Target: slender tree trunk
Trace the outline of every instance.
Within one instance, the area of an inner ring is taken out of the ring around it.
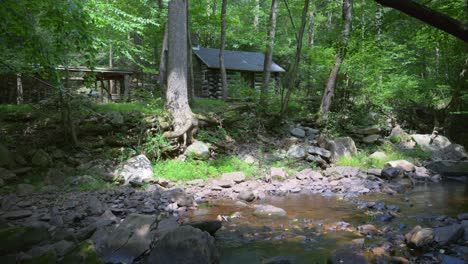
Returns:
[[[300,61],[302,49],[303,44],[302,43],[306,25],[308,10],[310,4],[310,0],[305,0],[301,19],[301,23],[298,34],[297,39],[297,44],[295,58],[294,63],[290,71],[290,76],[288,85],[285,98],[281,107],[280,113],[283,117],[288,107],[290,97],[294,88],[298,72],[298,69]]]
[[[315,38],[315,14],[314,10],[311,10],[309,13],[309,26],[308,30],[309,38],[309,46],[312,48],[314,46]]]
[[[224,62],[224,53],[226,42],[226,14],[227,0],[222,0],[221,21],[221,44],[219,56],[220,68],[222,83],[222,97],[225,102],[227,100],[228,92],[227,74]]]
[[[16,96],[16,100],[17,104],[22,104],[24,100],[23,95],[23,87],[21,74],[17,74],[17,83]]]
[[[253,23],[255,31],[258,31],[259,21],[260,5],[260,0],[255,0],[254,18],[254,19]]]
[[[109,47],[109,67],[112,68],[114,67],[113,58],[113,47],[112,42]],[[114,82],[113,80],[109,80],[109,90],[111,94],[114,93]]]
[[[265,56],[264,61],[264,65],[262,82],[260,103],[263,105],[266,103],[267,93],[269,87],[271,72],[272,59],[274,46],[274,40],[275,38],[278,4],[277,0],[272,0],[271,9],[269,19],[269,27],[268,38]]]
[[[191,141],[192,131],[196,125],[193,115],[188,102],[187,85],[188,78],[187,67],[187,49],[188,51],[187,42],[187,15],[186,0],[172,0],[169,4],[168,23],[168,55],[167,59],[168,65],[168,72],[166,98],[166,109],[170,112],[173,117],[173,121],[174,131],[165,133],[164,136],[168,138],[178,138],[185,135],[187,140]]]
[[[336,85],[336,81],[339,70],[346,53],[347,43],[349,38],[351,27],[351,21],[352,17],[351,12],[351,5],[350,0],[343,0],[342,10],[343,14],[344,26],[342,34],[342,42],[337,52],[334,65],[329,77],[322,99],[322,101],[318,115],[318,121],[319,123],[328,117],[328,115],[332,102],[334,95]]]
[[[166,23],[164,34],[163,42],[161,52],[159,68],[159,83],[161,90],[161,94],[162,98],[165,98],[167,87],[167,66],[168,46],[168,26]]]

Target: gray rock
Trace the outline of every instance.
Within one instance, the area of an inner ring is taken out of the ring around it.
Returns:
[[[291,264],[296,263],[295,258],[291,257],[279,256],[271,258],[270,258],[263,261],[262,264]]]
[[[397,167],[401,169],[406,172],[413,172],[415,169],[415,165],[412,163],[405,160],[397,160],[395,161],[391,161],[387,162],[385,166],[387,167],[391,167],[395,168]]]
[[[161,238],[171,231],[174,230],[179,227],[179,224],[176,217],[169,217],[161,220],[158,224],[156,232],[156,237]]]
[[[280,208],[270,205],[264,204],[260,204],[262,205],[255,205],[255,210],[253,214],[257,216],[264,217],[283,217],[287,215],[286,211],[284,209]]]
[[[152,216],[135,214],[131,214],[114,230],[109,233],[104,235],[103,238],[102,247],[98,248],[98,251],[101,255],[106,263],[132,263],[137,258],[150,249],[150,246],[155,236],[156,218]]]
[[[376,126],[372,126],[370,127],[358,128],[353,131],[354,133],[364,135],[369,135],[381,133],[379,132],[381,131],[380,127]]]
[[[295,137],[300,138],[304,138],[306,136],[306,132],[301,128],[294,128],[290,130],[290,134]]]
[[[234,184],[234,182],[232,181],[227,180],[223,180],[219,179],[221,180],[213,180],[212,184],[213,183],[216,186],[218,186],[222,188],[231,188]]]
[[[325,149],[318,147],[313,146],[309,146],[308,149],[308,153],[313,154],[319,155],[327,159],[331,157],[331,152]]]
[[[105,117],[108,121],[108,122],[114,126],[120,126],[124,124],[124,119],[123,115],[119,112],[110,112],[106,114]]]
[[[379,151],[377,151],[375,152],[370,155],[369,154],[369,158],[374,159],[384,159],[388,156],[384,153],[386,152]]]
[[[464,229],[462,225],[458,224],[447,226],[434,228],[434,240],[439,244],[442,246],[448,245],[454,242],[463,237]]]
[[[416,165],[414,173],[412,173],[412,177],[417,180],[425,180],[423,181],[429,180],[431,179],[431,175],[430,171],[423,167],[417,167]]]
[[[443,176],[464,176],[468,175],[468,161],[434,161],[426,165],[426,168],[434,172]]]
[[[357,177],[360,171],[359,167],[343,166],[337,166],[335,167],[328,168],[324,171],[324,175],[328,177],[338,176],[339,175],[343,177],[348,178],[352,178]]]
[[[23,196],[28,195],[34,192],[35,188],[33,185],[29,184],[18,184],[16,187],[17,193],[18,195]]]
[[[146,183],[152,181],[154,178],[154,174],[153,169],[149,160],[145,155],[139,155],[124,162],[120,167],[117,174],[119,178],[123,179],[126,185],[131,182],[142,183]]]
[[[432,159],[436,161],[441,160],[464,160],[468,158],[466,151],[463,146],[456,144],[452,144],[449,139],[441,135],[434,137],[428,134],[414,134],[416,135],[411,135],[412,139],[420,146],[423,151],[432,153]]]
[[[336,160],[338,157],[345,156],[355,156],[357,153],[357,149],[355,145],[355,143],[352,138],[348,137],[343,137],[341,138],[337,138],[333,140],[328,140],[326,143],[327,147],[325,148],[328,149],[332,154],[332,158]]]
[[[200,141],[196,141],[186,148],[185,155],[188,157],[190,157],[203,160],[207,160],[210,156],[210,151],[209,146],[205,143]]]
[[[197,221],[185,223],[184,225],[192,226],[193,227],[207,232],[211,235],[214,236],[214,235],[222,226],[222,222],[217,220],[207,220],[205,221]]]
[[[165,198],[175,203],[180,207],[190,207],[194,206],[195,202],[194,201],[193,196],[190,195],[184,192],[185,191],[179,188],[175,188],[163,194],[163,198]]]
[[[41,149],[39,149],[33,156],[31,162],[32,160],[32,164],[39,167],[47,167],[51,165],[52,160],[49,154],[43,150]]]
[[[274,180],[278,180],[281,181],[286,179],[287,177],[287,173],[281,168],[272,167],[271,169],[270,167],[270,172],[269,174],[270,178]]]
[[[376,176],[381,176],[382,170],[380,169],[368,169],[367,172],[368,174]]]
[[[15,220],[19,219],[26,218],[32,215],[32,211],[28,210],[15,210],[17,211],[12,211],[5,213],[2,217],[8,220]]]
[[[286,154],[287,157],[291,159],[304,159],[307,155],[306,151],[304,147],[300,145],[292,145],[288,150]]]
[[[397,167],[390,167],[382,169],[381,173],[381,177],[388,180],[395,179],[403,177],[404,173],[404,172],[401,168]]]
[[[462,145],[456,144],[452,144],[447,147],[444,148],[437,152],[433,152],[432,159],[435,160],[456,160],[454,161],[466,160],[468,159],[468,155],[465,149]]]
[[[89,215],[100,215],[104,213],[105,209],[105,208],[103,204],[97,197],[93,196],[92,195],[88,201],[88,205],[86,211]]]
[[[400,136],[404,136],[407,135],[405,131],[398,125],[394,126],[396,127],[393,127],[389,136],[390,137]]]
[[[460,220],[468,220],[468,213],[463,213],[461,214],[460,214],[456,217]]]
[[[323,168],[327,168],[329,166],[327,161],[324,160],[321,156],[315,155],[307,155],[306,160],[310,162],[312,162],[318,165],[319,167]]]
[[[6,182],[11,182],[17,180],[17,177],[15,173],[9,170],[2,168],[0,168],[0,179],[4,180]]]
[[[69,241],[63,240],[62,240],[53,244],[52,247],[56,254],[61,257],[62,256],[66,255],[69,252],[75,247],[74,243]]]
[[[370,264],[370,263],[363,255],[362,251],[356,248],[349,246],[345,246],[333,251],[328,260],[328,263],[333,264],[343,264],[347,263],[352,264]]]
[[[246,177],[244,173],[242,172],[231,172],[229,173],[223,173],[221,176],[221,180],[227,181],[231,181],[236,183],[240,183],[245,181],[246,179]]]
[[[372,134],[374,135],[369,135],[363,138],[362,137],[362,142],[369,144],[372,144],[377,142],[381,139],[380,135],[376,134]]]
[[[405,238],[408,244],[417,247],[421,247],[429,245],[434,241],[434,233],[432,229],[430,228],[422,228],[419,226],[415,226],[410,232],[405,235]]]
[[[148,263],[161,263],[184,264],[188,263],[199,264],[214,264],[219,262],[219,255],[215,245],[214,238],[207,233],[190,226],[182,226],[169,232],[160,240],[156,243],[155,247],[151,252],[148,258]]]
[[[249,202],[250,202],[256,199],[254,192],[250,190],[244,190],[239,193],[237,197],[238,199],[243,200]]]
[[[200,186],[204,185],[204,181],[201,179],[196,179],[194,180],[189,181],[185,182],[189,185],[194,186]]]

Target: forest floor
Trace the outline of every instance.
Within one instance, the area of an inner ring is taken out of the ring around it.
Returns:
[[[389,138],[386,131],[372,131],[379,138],[370,144],[362,141],[370,135],[349,134],[357,141],[358,148],[343,144],[344,152],[351,151],[353,155],[333,158],[338,142],[348,142],[346,137],[334,139],[335,148],[326,146],[317,129],[290,122],[271,125],[267,122],[258,122],[255,107],[231,105],[213,100],[198,100],[193,108],[195,113],[203,116],[197,139],[208,147],[208,155],[202,151],[195,156],[175,152],[176,143],[167,142],[160,135],[170,124],[160,102],[92,105],[79,111],[75,117],[79,140],[78,147],[67,143],[62,135],[58,113],[45,106],[0,106],[1,138],[0,153],[1,199],[0,222],[2,263],[35,261],[75,263],[97,263],[101,262],[149,263],[175,254],[186,257],[194,252],[205,252],[205,260],[220,259],[222,263],[236,263],[250,259],[252,263],[310,263],[306,261],[341,263],[339,259],[354,259],[353,263],[388,261],[399,263],[437,263],[443,260],[465,262],[467,258],[468,214],[466,184],[446,184],[448,178],[466,181],[466,154],[438,152],[449,156],[458,167],[451,166],[442,168],[451,172],[445,176],[440,163],[430,161],[435,153],[424,151],[407,135]],[[117,178],[120,170],[134,157],[146,153],[146,166],[136,168],[139,175],[151,170],[152,179],[143,182]],[[180,245],[181,241],[167,241],[163,239],[168,232],[182,232],[182,236],[193,236],[204,245],[175,253],[166,248],[173,243]],[[188,225],[210,232],[215,238],[191,230],[179,229],[179,225]],[[425,212],[428,206],[434,209],[432,214]],[[434,198],[447,193],[453,197]],[[159,247],[165,248],[163,256],[158,252]],[[151,227],[146,230],[137,229],[145,225]]]

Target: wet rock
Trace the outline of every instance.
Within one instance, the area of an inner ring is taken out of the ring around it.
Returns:
[[[266,217],[281,217],[286,216],[287,213],[286,212],[284,209],[280,208],[270,205],[262,204],[264,205],[255,205],[255,210],[253,214],[257,216]]]
[[[237,197],[238,199],[243,200],[248,202],[252,202],[256,198],[254,192],[250,190],[244,190],[239,193]]]
[[[391,161],[386,163],[386,166],[389,167],[395,168],[399,168],[406,172],[413,172],[415,169],[415,165],[405,160],[398,160],[394,161]]]
[[[334,251],[331,255],[328,260],[328,263],[333,264],[347,264],[345,263],[354,264],[368,264],[370,263],[363,255],[362,251],[353,247],[345,246]]]
[[[98,250],[106,263],[132,263],[137,258],[149,249],[154,237],[156,224],[156,220],[154,216],[131,214],[114,230],[104,236],[102,248],[98,248]]]
[[[17,192],[17,194],[21,196],[25,196],[33,193],[35,189],[35,187],[33,185],[29,184],[19,184],[16,186]]]
[[[154,173],[152,168],[151,163],[145,155],[139,155],[124,162],[120,167],[118,171],[118,177],[122,179],[126,183],[124,184],[129,184],[130,182],[143,183],[149,182],[153,180]]]
[[[295,137],[300,138],[304,138],[306,136],[306,132],[301,128],[294,128],[290,130],[290,134]]]
[[[431,175],[430,171],[423,167],[417,167],[416,165],[415,170],[412,174],[411,173],[412,178],[417,179],[415,180],[427,181],[431,179]]]
[[[32,211],[28,210],[15,210],[17,211],[12,211],[5,213],[2,217],[8,220],[15,220],[19,219],[26,218],[32,215]]]
[[[32,160],[32,164],[36,166],[45,168],[51,165],[52,160],[49,154],[43,150],[41,149],[37,151],[36,152],[33,156],[31,162]]]
[[[278,168],[272,167],[270,170],[270,171],[269,175],[271,179],[276,180],[282,181],[286,179],[287,178],[287,174],[282,168]]]
[[[426,167],[428,169],[443,176],[452,176],[456,177],[461,176],[466,176],[468,173],[468,161],[435,161],[427,164]]]
[[[293,159],[304,159],[307,155],[306,151],[304,147],[300,145],[292,145],[288,150],[286,154],[287,157]]]
[[[291,264],[296,263],[294,258],[292,257],[288,257],[278,256],[276,257],[270,258],[263,261],[262,264]]]
[[[422,228],[419,226],[415,226],[410,232],[405,235],[405,238],[408,244],[415,247],[421,247],[426,246],[430,244],[434,241],[434,233],[432,229],[430,228]]]
[[[442,254],[441,253],[438,257],[438,260],[443,264],[465,264],[467,263],[466,260],[458,258],[455,257]]]
[[[401,178],[404,174],[404,172],[401,168],[397,167],[390,167],[382,169],[381,173],[381,177],[388,180]]]
[[[185,154],[187,157],[191,157],[196,159],[207,160],[210,156],[210,151],[209,146],[205,143],[200,141],[196,141],[186,148]]]
[[[452,243],[463,237],[464,229],[462,225],[458,224],[447,226],[434,228],[433,233],[434,231],[434,239],[439,245],[444,246]]]
[[[321,156],[328,159],[329,158],[331,157],[331,152],[325,149],[319,147],[313,146],[309,146],[308,149],[307,148],[309,154],[313,154]]]
[[[207,233],[195,228],[188,226],[182,226],[169,232],[160,240],[156,243],[155,247],[151,252],[148,258],[148,263],[162,263],[185,264],[190,260],[190,263],[199,264],[211,264],[218,263],[219,255],[215,245],[214,238]]]
[[[198,221],[185,223],[184,225],[188,225],[201,230],[204,231],[208,232],[210,235],[214,236],[214,235],[222,226],[222,222],[217,220],[209,220],[205,221]]]
[[[461,214],[460,214],[456,217],[460,220],[468,220],[468,213],[463,213]]]
[[[246,177],[244,173],[242,172],[231,172],[229,173],[223,173],[221,176],[221,180],[227,181],[231,181],[238,184],[239,183],[244,182],[246,179]]]

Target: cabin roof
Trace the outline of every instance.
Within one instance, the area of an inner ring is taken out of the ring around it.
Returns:
[[[254,72],[262,72],[264,63],[264,54],[257,52],[233,51],[229,50],[225,50],[224,57],[226,71],[227,70],[247,71]],[[199,59],[210,68],[220,69],[219,56],[220,50],[211,48],[194,48],[194,52]],[[272,61],[271,72],[286,72],[283,68]]]

